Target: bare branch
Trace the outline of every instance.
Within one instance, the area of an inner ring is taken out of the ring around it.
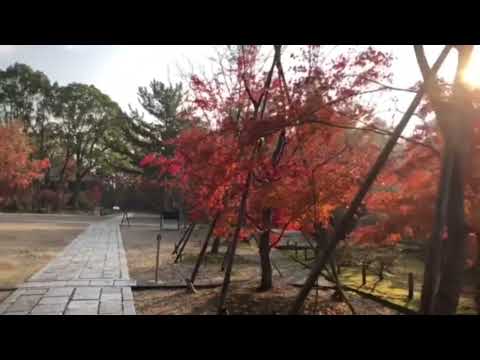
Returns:
[[[318,123],[329,126],[334,127],[355,130],[364,131],[376,133],[382,135],[389,136],[393,135],[391,131],[379,129],[378,128],[358,127],[352,126],[339,124],[335,124],[324,120],[314,119],[310,119],[304,122],[307,123]],[[435,148],[431,145],[404,136],[400,136],[401,139],[414,144],[418,145],[423,146],[429,149],[439,156],[440,154],[439,150]]]

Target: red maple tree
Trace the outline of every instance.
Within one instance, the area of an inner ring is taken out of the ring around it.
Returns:
[[[31,186],[33,181],[42,177],[44,172],[50,165],[48,159],[42,160],[32,160],[32,155],[34,150],[29,141],[21,126],[17,124],[5,126],[0,126],[0,204],[6,204],[15,195]]]
[[[261,54],[258,46],[244,46],[211,80],[192,75],[193,106],[192,127],[184,131],[174,140],[177,151],[173,158],[163,158],[151,154],[142,161],[142,166],[157,166],[161,172],[174,175],[165,182],[182,189],[192,209],[191,216],[198,218],[212,218],[217,214],[222,214],[216,223],[215,236],[228,236],[238,224],[238,210],[245,192],[250,188],[249,176],[252,180],[246,211],[246,220],[242,223],[240,238],[270,229],[263,216],[266,209],[277,209],[276,224],[297,228],[312,228],[314,223],[326,220],[336,206],[345,205],[352,196],[365,169],[365,161],[377,149],[361,141],[361,136],[350,131],[373,121],[373,109],[357,101],[362,94],[385,90],[374,83],[389,80],[390,57],[371,48],[355,53],[342,54],[328,62],[318,46],[306,46],[292,56],[293,66],[287,70],[292,79],[287,82],[281,62],[275,60],[268,71],[263,71]],[[280,148],[280,136],[284,143]]]

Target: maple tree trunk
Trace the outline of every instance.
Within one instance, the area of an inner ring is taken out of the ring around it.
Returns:
[[[442,238],[446,220],[447,212],[447,208],[450,190],[450,186],[453,169],[453,152],[451,151],[450,144],[447,144],[442,166],[442,172],[440,177],[435,216],[435,221],[429,245],[425,266],[421,298],[421,313],[426,314],[430,314],[434,312],[435,300],[439,285],[442,268],[442,249],[443,243]]]
[[[461,220],[463,220],[463,194],[457,194],[451,197],[452,202],[449,206],[449,234],[445,246],[445,256],[444,263],[442,267],[442,275],[439,286],[435,309],[435,314],[455,314],[458,304],[463,281],[464,267],[466,256],[466,236]]]
[[[448,229],[448,237],[446,240],[444,251],[444,259],[435,307],[435,314],[455,314],[458,304],[463,282],[464,269],[466,258],[466,231],[464,215],[464,200],[463,169],[461,155],[457,155],[452,178],[451,189],[448,207],[447,223]]]
[[[466,227],[464,209],[464,176],[466,161],[470,144],[471,117],[473,110],[467,89],[462,79],[462,72],[466,67],[473,50],[473,45],[456,46],[459,53],[457,69],[453,90],[453,101],[446,102],[441,100],[439,86],[430,88],[430,96],[434,107],[438,125],[445,140],[445,146],[436,217],[436,222],[432,236],[432,241],[425,271],[421,311],[425,314],[454,314],[458,305],[461,290],[466,258]],[[423,74],[428,67],[422,47],[416,45],[417,58]],[[447,238],[443,240],[443,232],[447,224]]]
[[[421,86],[412,102],[379,155],[376,161],[370,170],[364,182],[358,191],[350,205],[346,213],[342,218],[338,227],[336,227],[333,236],[329,236],[328,246],[323,256],[317,259],[313,265],[311,271],[290,310],[290,314],[298,314],[300,311],[309,293],[315,284],[320,274],[329,260],[336,247],[337,243],[342,239],[344,239],[347,227],[352,222],[355,213],[383,167],[407,124],[421,100],[425,91],[425,86]],[[437,71],[449,52],[450,47],[446,46],[433,66],[429,76],[429,81]]]
[[[219,252],[220,242],[221,238],[217,236],[218,237],[215,237],[211,247],[210,252],[212,254],[218,254]]]
[[[462,79],[462,73],[467,66],[473,50],[473,45],[464,45],[457,48],[459,54],[457,72],[454,86],[452,114],[446,119],[451,122],[455,119],[455,126],[445,128],[446,136],[450,137],[453,144],[454,161],[448,206],[447,221],[448,235],[445,245],[441,276],[435,307],[435,314],[455,314],[458,305],[463,282],[467,251],[467,229],[465,219],[464,195],[466,166],[471,144],[472,115],[476,116],[468,91]]]
[[[260,287],[256,290],[261,291],[265,291],[269,290],[273,287],[272,272],[272,266],[270,258],[270,243],[269,239],[270,231],[268,230],[262,233],[260,237],[259,244],[260,263],[261,269],[261,282]]]
[[[272,210],[270,209],[265,209],[263,212],[263,222],[265,229],[260,236],[259,243],[259,249],[261,272],[261,282],[260,286],[256,291],[265,291],[269,290],[273,287],[272,270],[272,266],[270,258],[270,233]]]

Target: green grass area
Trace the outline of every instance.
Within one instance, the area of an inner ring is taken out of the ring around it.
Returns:
[[[360,267],[343,267],[340,276],[341,281],[346,285],[382,298],[396,304],[407,307],[412,310],[418,311],[420,304],[420,298],[423,276],[424,265],[422,261],[411,255],[404,255],[399,258],[397,263],[388,271],[384,271],[384,279],[380,282],[378,274],[372,271],[367,271],[366,284],[362,287],[362,276]],[[457,313],[462,314],[477,314],[473,297],[462,296],[458,308]],[[412,300],[408,300],[408,273],[413,273],[414,283],[414,296]]]
[[[343,284],[370,294],[415,311],[419,311],[421,290],[423,280],[424,264],[423,255],[421,250],[409,244],[402,244],[396,248],[377,248],[373,249],[363,248],[349,249],[347,265],[342,266],[339,276]],[[367,268],[366,284],[362,286],[362,281],[361,266],[362,260],[367,258],[371,260],[377,258],[389,259],[394,259],[388,267],[383,271],[383,280],[379,282],[379,262],[374,262]],[[465,294],[461,297],[457,312],[460,314],[477,314],[473,296]],[[304,250],[298,250],[297,254],[294,250],[287,250],[282,252],[289,257],[295,257],[299,260],[305,263],[311,263],[314,256],[313,251],[307,250],[307,260],[305,260]],[[414,285],[414,296],[410,301],[408,298],[408,274],[413,273]],[[478,274],[471,274],[465,278],[465,285],[472,286],[477,280]],[[412,249],[409,251],[400,251],[406,248]]]

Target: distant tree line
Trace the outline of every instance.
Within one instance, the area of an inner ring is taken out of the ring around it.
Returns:
[[[133,182],[137,184],[149,178],[149,174],[139,166],[139,162],[149,153],[158,153],[167,156],[173,153],[173,147],[164,142],[175,137],[188,123],[180,117],[184,96],[181,84],[167,85],[153,79],[148,87],[139,87],[138,98],[144,110],[151,115],[152,120],[146,120],[138,110],[130,107],[128,114],[107,95],[92,85],[73,83],[62,86],[56,82],[52,83],[47,75],[24,64],[15,63],[4,70],[0,70],[0,128],[20,123],[34,148],[33,159],[48,159],[51,165],[42,179],[35,182],[29,193],[30,199],[25,207],[40,207],[46,202],[55,207],[89,208],[101,204],[108,205],[119,201],[121,182]],[[149,190],[155,196],[140,195],[141,190],[133,191],[130,197],[135,199],[135,207],[144,208],[156,207],[152,203],[162,203],[165,193]],[[99,190],[104,195],[108,194],[109,199],[99,194]],[[21,205],[16,202],[13,207]]]

